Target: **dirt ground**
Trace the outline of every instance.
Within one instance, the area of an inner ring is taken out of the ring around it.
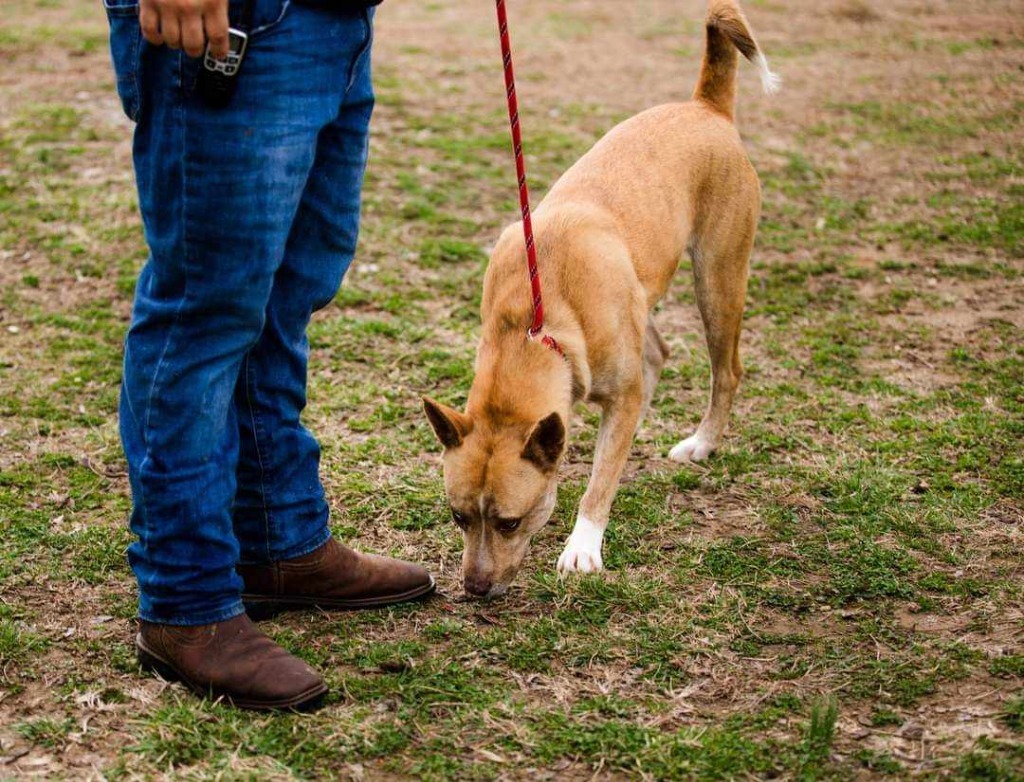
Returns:
[[[1024,16],[1019,2],[832,0],[758,0],[744,5],[761,45],[785,83],[778,96],[761,95],[755,68],[741,64],[737,120],[765,192],[742,343],[746,373],[725,448],[705,465],[681,467],[665,459],[668,449],[698,422],[707,394],[707,361],[687,263],[656,317],[674,352],[615,504],[603,575],[561,582],[552,572],[591,466],[596,416],[580,407],[556,516],[507,598],[486,605],[463,600],[459,583],[460,543],[442,498],[436,445],[418,407],[421,393],[460,405],[471,382],[480,286],[487,250],[517,212],[491,4],[386,0],[377,14],[375,78],[378,97],[359,252],[340,294],[312,325],[309,424],[321,437],[335,533],[358,547],[424,561],[439,577],[440,596],[424,606],[364,614],[291,616],[263,625],[274,638],[325,671],[333,695],[315,715],[271,717],[236,713],[139,672],[133,658],[134,584],[125,559],[130,498],[115,424],[122,344],[136,273],[145,258],[131,168],[131,126],[116,100],[100,0],[9,0],[0,32],[0,503],[0,776],[407,779],[1024,778]],[[648,106],[689,97],[701,56],[703,4],[694,0],[522,0],[510,4],[529,175],[536,197],[614,123]]]

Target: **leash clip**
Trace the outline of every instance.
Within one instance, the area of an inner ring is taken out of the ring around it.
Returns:
[[[547,334],[541,334],[542,329],[535,330],[531,326],[527,331],[527,335],[528,341],[535,341],[539,336],[542,344],[555,352],[564,360],[568,362],[568,359],[561,346],[555,338]]]

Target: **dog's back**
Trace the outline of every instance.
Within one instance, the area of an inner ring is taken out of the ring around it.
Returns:
[[[702,241],[704,229],[746,233],[756,225],[760,203],[759,183],[733,122],[738,51],[759,66],[765,91],[775,91],[779,80],[770,70],[737,3],[732,0],[712,0],[706,20],[706,50],[691,102],[666,104],[643,111],[615,127],[558,179],[536,211],[542,231],[547,211],[569,204],[587,204],[608,213],[625,241],[651,306],[663,295],[685,250]]]
[[[558,180],[537,210],[538,237],[545,239],[548,211],[561,212],[584,204],[605,214],[616,226],[616,233],[624,241],[637,275],[648,296],[650,307],[664,295],[675,269],[694,238],[700,236],[705,220],[741,220],[744,225],[756,220],[759,208],[759,183],[734,126],[725,116],[699,101],[662,105],[642,112],[615,127]]]

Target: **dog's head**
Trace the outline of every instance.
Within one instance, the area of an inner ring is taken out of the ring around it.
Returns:
[[[466,592],[477,597],[493,597],[504,593],[520,568],[532,538],[549,521],[556,502],[558,465],[565,449],[566,429],[561,416],[554,412],[538,421],[522,422],[480,416],[476,419],[425,397],[424,405],[428,420],[444,448],[444,482],[453,521],[464,535],[463,578]]]

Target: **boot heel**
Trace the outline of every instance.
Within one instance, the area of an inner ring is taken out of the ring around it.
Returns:
[[[148,671],[157,673],[160,677],[169,682],[176,682],[181,681],[181,678],[173,668],[163,661],[141,648],[137,647],[137,659],[142,669]]]
[[[271,601],[252,601],[246,600],[243,596],[243,605],[249,618],[254,621],[263,621],[271,619],[278,615],[283,610],[280,603]]]

